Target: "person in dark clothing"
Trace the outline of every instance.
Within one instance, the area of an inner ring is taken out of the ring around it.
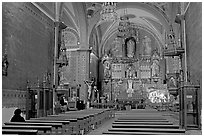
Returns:
[[[11,118],[11,122],[25,122],[25,120],[21,115],[21,110],[20,109],[16,109],[14,112],[14,116]]]

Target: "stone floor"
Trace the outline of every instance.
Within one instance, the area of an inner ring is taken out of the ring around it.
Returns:
[[[107,129],[111,128],[112,124],[117,118],[117,115],[116,117],[108,120],[101,125],[101,126],[94,130],[89,133],[88,135],[102,135],[103,132],[109,130]],[[166,119],[167,119],[172,122],[174,123],[172,124],[177,124],[177,125],[179,124],[179,120],[178,117],[174,116],[178,114],[172,115],[174,113],[162,112]],[[186,135],[202,135],[202,131],[200,130],[187,130],[186,133]]]

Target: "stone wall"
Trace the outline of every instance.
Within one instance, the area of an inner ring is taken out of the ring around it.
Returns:
[[[54,22],[38,9],[31,3],[20,2],[18,3],[12,2],[6,3],[5,1],[2,5],[2,57],[4,54],[6,49],[8,56],[8,60],[9,64],[8,69],[8,75],[2,77],[2,88],[12,90],[10,89],[17,90],[26,90],[26,81],[28,80],[32,83],[37,82],[37,77],[42,83],[43,75],[47,72],[51,74],[51,79],[53,79],[53,66],[54,44]]]
[[[185,16],[186,26],[186,37],[187,55],[187,62],[188,74],[189,80],[193,83],[199,83],[196,81],[200,81],[201,84],[202,82],[202,41],[202,3],[196,2],[191,2]]]

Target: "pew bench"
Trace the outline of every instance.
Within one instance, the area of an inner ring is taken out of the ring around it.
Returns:
[[[51,134],[51,132],[52,126],[26,126],[22,125],[24,126],[20,125],[6,125],[1,127],[3,128],[1,129],[12,129],[19,130],[17,129],[24,130],[22,129],[29,130],[37,130],[39,135],[47,135]]]
[[[23,135],[37,135],[38,131],[39,130],[35,130],[23,129],[2,129],[2,134],[10,134]]]
[[[29,126],[52,126],[51,133],[52,134],[62,134],[62,124],[60,123],[35,123],[21,122],[7,122],[3,124],[7,125],[11,125],[16,126],[14,125]]]
[[[27,123],[58,123],[62,124],[62,134],[65,135],[70,135],[71,134],[69,129],[69,125],[70,121],[55,121],[51,119],[40,119],[40,120],[36,118],[34,118],[30,120],[26,120]]]
[[[56,116],[52,115],[49,115],[51,116],[37,118],[33,118],[30,120],[39,121],[52,121],[54,122],[55,120],[55,123],[60,123],[64,125],[62,128],[62,134],[70,134],[68,135],[72,134],[70,135],[80,134],[79,125],[78,121],[77,123],[77,118],[70,118],[57,115]]]
[[[112,116],[110,109],[87,109],[89,110],[74,111],[76,112],[71,111],[56,115],[50,115],[46,117],[35,118],[31,118],[30,122],[35,121],[41,122],[44,121],[56,121],[63,124],[64,125],[62,129],[62,134],[80,135],[87,134],[90,130],[94,130],[96,128],[101,124],[107,119],[111,118]],[[63,122],[69,122],[69,124],[66,123],[66,124]]]

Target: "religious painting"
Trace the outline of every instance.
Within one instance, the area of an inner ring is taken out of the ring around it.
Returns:
[[[148,37],[146,35],[142,41],[142,43],[143,47],[142,45],[143,49],[143,55],[146,56],[146,55],[149,56],[151,55],[151,49],[152,51],[151,46],[151,39]]]
[[[116,57],[122,57],[122,49],[121,40],[120,39],[116,37],[113,42],[111,46],[111,51],[113,56]]]

